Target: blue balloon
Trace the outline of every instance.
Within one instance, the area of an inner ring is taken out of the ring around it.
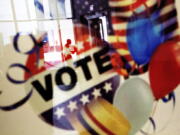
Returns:
[[[162,28],[163,29],[161,24],[155,24],[155,21],[152,21],[156,19],[156,18],[152,19],[154,18],[148,19],[150,18],[142,18],[131,21],[128,24],[127,39],[128,47],[132,56],[136,63],[140,65],[143,64],[147,64],[149,61],[155,50],[160,44],[164,42],[164,36],[162,32]],[[157,17],[157,15],[155,16]]]

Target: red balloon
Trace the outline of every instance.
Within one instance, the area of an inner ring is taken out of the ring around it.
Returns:
[[[154,54],[150,62],[149,69],[150,84],[154,95],[156,99],[158,99],[162,98],[171,92],[179,85],[180,81],[180,44],[174,41],[169,41],[165,43],[159,46],[159,47]]]

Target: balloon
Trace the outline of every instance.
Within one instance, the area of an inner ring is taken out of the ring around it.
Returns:
[[[150,62],[149,69],[150,84],[153,91],[153,93],[156,99],[158,99],[162,98],[174,90],[180,82],[180,44],[174,41],[170,41],[161,45],[157,50],[153,56]]]
[[[130,135],[134,135],[145,123],[148,119],[152,110],[154,98],[151,90],[149,86],[144,80],[137,78],[127,80],[116,92],[115,95],[113,102],[114,106],[115,106],[123,113],[130,123],[132,128],[129,134]]]
[[[138,64],[147,64],[149,61],[154,51],[157,47],[159,45],[164,41],[164,37],[160,32],[162,28],[161,25],[156,27],[150,19],[137,19],[128,23],[128,29],[127,33],[128,35],[127,37],[128,47],[133,58],[137,63]]]

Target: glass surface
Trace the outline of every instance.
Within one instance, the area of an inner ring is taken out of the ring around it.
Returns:
[[[13,18],[13,13],[11,9],[12,9],[11,0],[1,0],[0,3],[0,20],[12,20]]]
[[[39,0],[0,0],[0,135],[79,135],[83,132],[89,135],[101,134],[128,135],[179,135],[180,127],[179,115],[180,113],[180,89],[178,77],[180,69],[179,52],[179,30],[177,25],[180,21],[180,1],[166,0],[144,0],[140,1],[132,0]],[[154,84],[164,84],[164,89],[155,91],[151,85],[154,79]],[[164,53],[158,54],[158,48],[167,45],[169,49],[165,48]],[[153,58],[159,56],[157,64]],[[168,82],[157,79],[159,76]],[[155,67],[153,73],[150,67]],[[151,78],[150,71],[155,77]],[[166,89],[172,85],[172,89]],[[160,71],[164,71],[162,75]]]

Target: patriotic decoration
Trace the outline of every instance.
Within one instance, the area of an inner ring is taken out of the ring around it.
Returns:
[[[144,45],[139,43],[138,39],[142,39],[144,35],[139,33],[138,30],[141,30],[138,28],[138,24],[137,22],[141,19],[150,18],[154,16],[155,16],[156,19],[149,19],[146,21],[153,21],[151,22],[155,24],[154,29],[158,30],[161,35],[156,37],[155,41],[151,37],[155,35],[148,35],[149,37],[148,38],[152,39],[148,45],[151,50],[152,50],[151,53],[155,50],[156,46],[160,45],[161,43],[172,39],[179,40],[179,37],[177,21],[176,15],[177,16],[176,10],[174,4],[174,0],[160,1],[152,0],[146,1],[148,0],[140,1],[128,1],[124,2],[124,1],[113,0],[109,2],[109,4],[111,8],[111,16],[112,24],[115,35],[116,36],[111,36],[109,42],[116,48],[121,57],[122,55],[128,65],[126,68],[127,70],[129,67],[130,74],[139,74],[139,73],[147,71],[147,69],[148,65],[141,66],[137,65],[134,61],[135,60],[132,53],[135,50],[130,50],[132,45],[133,45],[133,49],[137,49],[137,60],[139,56],[140,57],[143,57],[142,50]],[[133,33],[132,30],[133,26],[135,29],[137,26],[137,30]],[[146,30],[147,25],[142,26],[142,32],[145,28]],[[134,25],[130,25],[133,23],[134,21]],[[136,43],[135,45],[136,41],[137,39],[137,45]],[[151,32],[149,31],[147,30],[147,32]],[[143,53],[147,53],[149,52],[145,52]],[[156,43],[157,40],[158,42]]]
[[[174,74],[179,75],[179,65],[178,42],[180,38],[178,30],[177,15],[174,0],[103,0],[72,0],[72,8],[73,14],[72,21],[74,34],[72,39],[65,39],[66,43],[63,45],[64,40],[62,35],[62,30],[59,25],[61,20],[57,20],[58,29],[56,35],[62,41],[58,41],[53,37],[54,42],[50,43],[49,39],[54,33],[51,36],[45,33],[37,40],[32,34],[27,34],[34,45],[30,51],[25,52],[21,52],[18,41],[22,33],[17,33],[13,40],[13,46],[15,51],[21,55],[27,55],[25,65],[17,63],[10,65],[7,71],[5,79],[14,85],[24,84],[26,91],[26,96],[14,104],[7,106],[0,106],[0,109],[4,111],[10,111],[18,108],[29,100],[39,117],[49,124],[59,129],[67,132],[76,131],[81,135],[131,135],[134,127],[138,124],[133,125],[126,115],[126,113],[135,111],[132,119],[137,116],[142,117],[139,112],[145,108],[138,109],[141,102],[135,102],[135,97],[141,100],[147,101],[149,96],[151,104],[149,106],[144,102],[148,112],[142,123],[136,129],[147,135],[146,131],[140,129],[146,121],[150,121],[154,131],[156,130],[156,124],[153,115],[149,116],[152,110],[153,103],[160,99],[165,103],[172,101],[174,110],[175,104],[175,95],[173,91],[179,83],[179,77],[164,73],[163,69],[175,69]],[[130,75],[138,75],[146,72],[150,68],[150,85],[155,85],[157,87],[152,90],[148,87],[148,92],[152,91],[155,95],[151,95],[145,92],[146,95],[141,91],[143,85],[133,84],[138,86],[137,91],[132,94],[133,83],[128,84],[129,88],[123,90],[134,98],[129,98],[123,94],[117,94],[120,90],[120,76],[124,77],[125,84]],[[49,7],[43,7],[45,1],[41,0],[34,0],[34,5],[39,15],[51,20],[56,18],[58,9],[55,11],[57,1],[53,0]],[[165,68],[160,64],[153,61],[153,56],[165,58],[162,52],[171,53],[173,57],[168,57],[170,62],[175,61],[169,67],[167,63],[164,64]],[[10,69],[18,68],[24,72],[23,79],[17,79],[10,74]],[[125,109],[129,108],[128,112],[123,112],[123,108],[115,106],[114,98],[117,104],[121,99],[125,99],[124,104]],[[62,7],[62,16],[66,16],[65,9],[65,0],[58,0]],[[154,82],[157,75],[156,70],[161,68],[162,72],[158,73],[160,79]],[[159,48],[164,47],[164,45],[168,46],[172,51],[165,47],[159,54],[156,54]],[[131,108],[132,105],[126,104],[130,99],[135,108],[136,103],[136,109]],[[49,52],[57,55],[51,55],[50,59],[45,58]],[[174,78],[172,86],[169,85]],[[169,82],[165,87],[164,82]],[[170,41],[174,41],[172,45]],[[168,94],[168,98],[164,97]]]
[[[72,130],[74,130],[75,127],[71,126],[75,123],[71,123],[71,119],[67,119],[69,118],[69,115],[74,114],[83,108],[85,108],[86,105],[92,102],[92,100],[95,100],[101,97],[105,99],[111,103],[112,105],[112,99],[113,101],[114,94],[119,84],[118,83],[119,79],[117,75],[116,77],[111,78],[87,90],[84,90],[85,92],[79,94],[71,99],[52,108],[46,111],[41,113],[40,116],[44,119],[49,123],[61,129]]]
[[[159,47],[153,56],[149,66],[149,79],[151,83],[151,87],[155,98],[158,99],[165,97],[167,94],[172,93],[175,88],[180,84],[180,71],[179,73],[180,67],[180,60],[177,59],[178,55],[180,55],[180,47],[176,47],[180,44],[176,42],[172,40],[172,41],[165,42],[164,44]],[[171,71],[171,73],[165,72],[167,71]],[[165,54],[167,55],[164,55]]]
[[[98,100],[91,101],[91,103],[86,106],[79,112],[72,114],[69,118],[72,122],[75,128],[79,131],[80,135],[90,134],[97,135],[99,134],[104,135],[106,134],[111,135],[115,135],[119,134],[128,135],[129,129],[130,129],[130,125],[129,123],[123,115],[122,113],[121,113],[109,103],[105,100],[101,98],[96,99]]]
[[[146,13],[139,13],[142,15],[134,15],[136,19],[129,21],[128,26],[128,39],[127,37],[128,45],[129,49],[135,61],[139,64],[145,64],[149,62],[152,56],[159,45],[166,41],[170,39],[175,38],[178,36],[177,27],[177,20],[176,16],[172,16],[167,18],[168,15],[175,11],[175,15],[177,15],[177,14],[174,8],[174,4],[172,0],[168,2],[161,2],[157,11],[154,6],[154,10],[152,10],[145,14]],[[168,10],[164,10],[168,7],[169,7],[169,12]],[[169,32],[165,32],[168,28]],[[140,45],[139,41],[140,42],[142,43]],[[147,17],[143,17],[147,15]],[[144,38],[141,37],[144,36]]]
[[[73,7],[74,17],[75,19],[79,19],[80,17],[84,15],[89,15],[87,14],[91,15],[91,14],[96,12],[97,13],[99,12],[100,13],[104,11],[107,11],[108,7],[109,9],[108,2],[107,0],[96,0],[98,1],[90,0],[76,0],[74,1],[73,2]],[[77,9],[79,10],[76,10]]]
[[[48,34],[44,34],[38,41],[38,45],[42,47],[38,49],[38,54],[36,53],[29,55],[26,65],[29,69],[31,71],[31,76],[30,75],[30,74],[25,74],[25,78],[27,79],[30,77],[33,75],[35,75],[44,71],[47,69],[57,65],[60,63],[64,63],[66,61],[71,60],[73,55],[77,55],[78,56],[98,46],[100,46],[103,44],[108,44],[106,43],[94,36],[90,36],[90,32],[87,27],[81,24],[76,24],[74,25],[75,39],[75,45],[72,44],[70,39],[67,39],[67,43],[65,45],[49,46],[47,35]],[[62,59],[58,61],[45,61],[44,58],[44,53],[53,52],[51,51],[55,51],[59,53],[59,57]],[[32,64],[32,62],[34,63],[35,61],[35,64]]]
[[[102,101],[105,102],[110,102],[105,104],[112,104],[107,106],[112,106],[113,99],[115,92],[119,86],[120,80],[119,76],[114,76],[88,89],[83,90],[83,92],[76,95],[68,100],[61,103],[55,106],[52,106],[39,114],[39,116],[43,118],[48,123],[61,129],[68,130],[66,131],[77,130],[74,126],[73,118],[69,120],[69,115],[73,115],[77,112],[78,113],[81,109],[85,108],[87,104],[91,104],[92,100],[95,100],[99,98],[102,98],[107,101]],[[48,42],[41,43],[44,38],[48,41],[45,34],[38,42],[45,45],[39,49],[39,54],[34,53],[30,55],[27,61],[26,65],[31,72],[31,74],[25,73],[24,77],[27,79],[29,78],[33,78],[46,71],[46,70],[50,70],[54,67],[59,68],[58,64],[62,63],[62,64],[73,59],[73,55],[81,56],[81,55],[85,54],[95,48],[102,48],[102,44],[103,44],[103,48],[107,46],[108,47],[108,43],[102,41],[96,37],[90,37],[89,34],[90,33],[86,26],[78,24],[76,24],[74,28],[75,33],[76,45],[72,45],[71,41],[69,38],[64,46],[59,46],[58,52],[63,59],[60,61],[44,61],[44,52],[46,52],[50,51],[48,47]],[[126,124],[121,123],[121,128],[117,128],[113,131],[109,129],[108,131],[111,132],[115,132],[111,134],[121,133],[126,134],[127,134],[130,128],[128,122],[125,120]],[[120,117],[120,119],[125,119],[122,115],[116,117]],[[111,113],[110,114],[109,112],[108,117],[110,117]],[[112,119],[115,119],[112,117],[111,115]],[[106,125],[106,127],[110,127],[108,126]],[[107,124],[109,123],[104,123]]]
[[[131,75],[136,75],[148,71],[148,64],[151,57],[153,53],[159,45],[167,40],[175,39],[179,39],[179,34],[177,29],[178,27],[177,20],[176,16],[177,16],[176,10],[174,4],[174,0],[163,1],[161,0],[155,0],[147,1],[149,0],[137,1],[129,0],[123,1],[119,0],[99,1],[94,2],[93,0],[75,0],[77,1],[72,1],[72,5],[74,17],[74,20],[78,22],[83,24],[88,25],[88,20],[83,20],[84,17],[91,16],[95,16],[93,17],[98,18],[101,16],[106,16],[108,21],[107,23],[108,33],[108,41],[113,47],[119,55],[120,58],[123,64],[120,69],[113,67],[122,75],[124,75],[124,72],[128,72]],[[95,34],[99,32],[99,28],[95,25],[91,28],[95,30]],[[143,41],[141,37],[145,35],[149,38]],[[123,72],[119,72],[119,70],[123,70]],[[139,40],[142,40],[140,45]],[[95,24],[98,24],[96,21]]]
[[[179,37],[177,30],[177,26],[176,11],[174,7],[174,1],[170,0],[166,2],[158,1],[149,1],[145,0],[141,1],[123,1],[117,0],[103,1],[99,1],[94,4],[94,1],[82,1],[78,0],[73,3],[74,13],[75,20],[77,20],[78,24],[74,24],[75,37],[76,45],[71,46],[71,41],[67,39],[67,44],[65,45],[65,49],[62,45],[59,49],[60,54],[61,52],[62,61],[50,62],[45,62],[46,66],[41,70],[40,71],[36,70],[36,74],[41,72],[47,68],[54,66],[59,63],[72,59],[72,54],[80,55],[85,52],[91,49],[100,45],[102,47],[103,42],[100,35],[98,33],[100,30],[98,26],[99,19],[94,18],[90,20],[94,23],[91,23],[90,29],[87,27],[88,23],[86,19],[81,17],[91,16],[93,14],[98,17],[106,15],[108,19],[108,42],[111,44],[107,44],[114,50],[110,53],[111,57],[111,63],[117,73],[126,77],[127,79],[129,75],[135,75],[146,72],[148,69],[148,62],[142,63],[135,58],[134,53],[132,49],[137,48],[138,50],[143,50],[142,45],[146,46],[145,42],[141,42],[144,44],[141,44],[137,41],[138,46],[136,46],[136,40],[140,40],[144,34],[143,30],[150,34],[145,36],[153,40],[152,42],[148,41],[148,45],[151,46],[151,53],[162,43],[168,40],[178,39]],[[93,100],[89,94],[93,91],[93,87],[91,90],[86,90],[85,93],[82,93],[75,97],[41,114],[44,119],[50,123],[60,128],[69,130],[73,130],[77,128],[78,131],[88,132],[93,128],[87,129],[82,123],[83,115],[88,107],[83,105],[89,104]],[[101,96],[112,104],[112,100],[106,99],[106,95],[102,95],[101,92],[93,92]],[[72,118],[73,119],[67,119],[67,116],[74,112]],[[34,69],[30,63],[26,65],[31,69]],[[34,56],[30,56],[28,60],[32,60]],[[141,51],[137,54],[143,57]],[[175,13],[175,17],[171,16],[172,12]],[[103,12],[99,16],[98,12]],[[46,44],[44,47],[44,52],[46,49]],[[94,135],[97,131],[92,131]],[[153,28],[155,31],[150,32]],[[138,30],[143,32],[139,33],[138,34]],[[101,8],[97,7],[101,4]],[[82,23],[85,25],[80,25],[79,23]],[[80,109],[83,111],[76,111]],[[139,25],[143,25],[140,28]],[[146,29],[147,26],[150,29]],[[50,115],[53,118],[49,118]],[[110,96],[113,98],[113,95]],[[75,9],[79,8],[79,10]],[[167,33],[167,29],[169,30]],[[148,52],[144,52],[145,54]],[[147,58],[148,60],[151,58]]]
[[[149,56],[147,59],[144,66],[138,63],[143,63],[136,60],[139,58],[134,58],[131,49],[131,43],[133,47],[138,49],[136,50],[143,50],[142,46],[146,46],[146,43],[139,44],[138,39],[142,37],[143,33],[138,35],[137,31],[133,34],[131,29],[138,27],[138,20],[148,18],[147,23],[142,26],[142,32],[144,28],[145,29],[147,24],[153,23],[155,32],[148,35],[151,40],[148,40],[149,47],[151,51],[149,55],[151,56],[157,46],[164,42],[173,38],[178,39],[179,35],[177,29],[177,20],[176,16],[177,16],[176,10],[174,4],[174,0],[162,1],[153,0],[149,1],[145,0],[141,1],[135,1],[129,0],[125,1],[116,0],[112,0],[108,1],[103,1],[99,4],[99,1],[94,4],[90,1],[76,1],[74,7],[75,18],[78,18],[78,16],[82,16],[85,14],[95,14],[94,12],[103,13],[106,11],[111,13],[107,13],[106,15],[108,19],[109,39],[109,43],[116,49],[117,53],[121,56],[122,62],[124,61],[124,65],[123,70],[125,69],[132,74],[137,74],[142,73],[147,71],[148,69],[147,61],[149,60]],[[137,52],[137,57],[143,57],[142,53]],[[90,9],[91,5],[94,5],[94,9],[92,12]],[[158,32],[160,36],[153,37]],[[99,8],[96,6],[97,4],[104,8]],[[84,6],[80,7],[80,2]],[[76,11],[78,6],[79,11]],[[149,16],[152,17],[152,19],[149,19]],[[150,34],[150,27],[148,31]],[[137,40],[136,45],[134,42]],[[158,16],[160,16],[159,18],[158,20]]]

